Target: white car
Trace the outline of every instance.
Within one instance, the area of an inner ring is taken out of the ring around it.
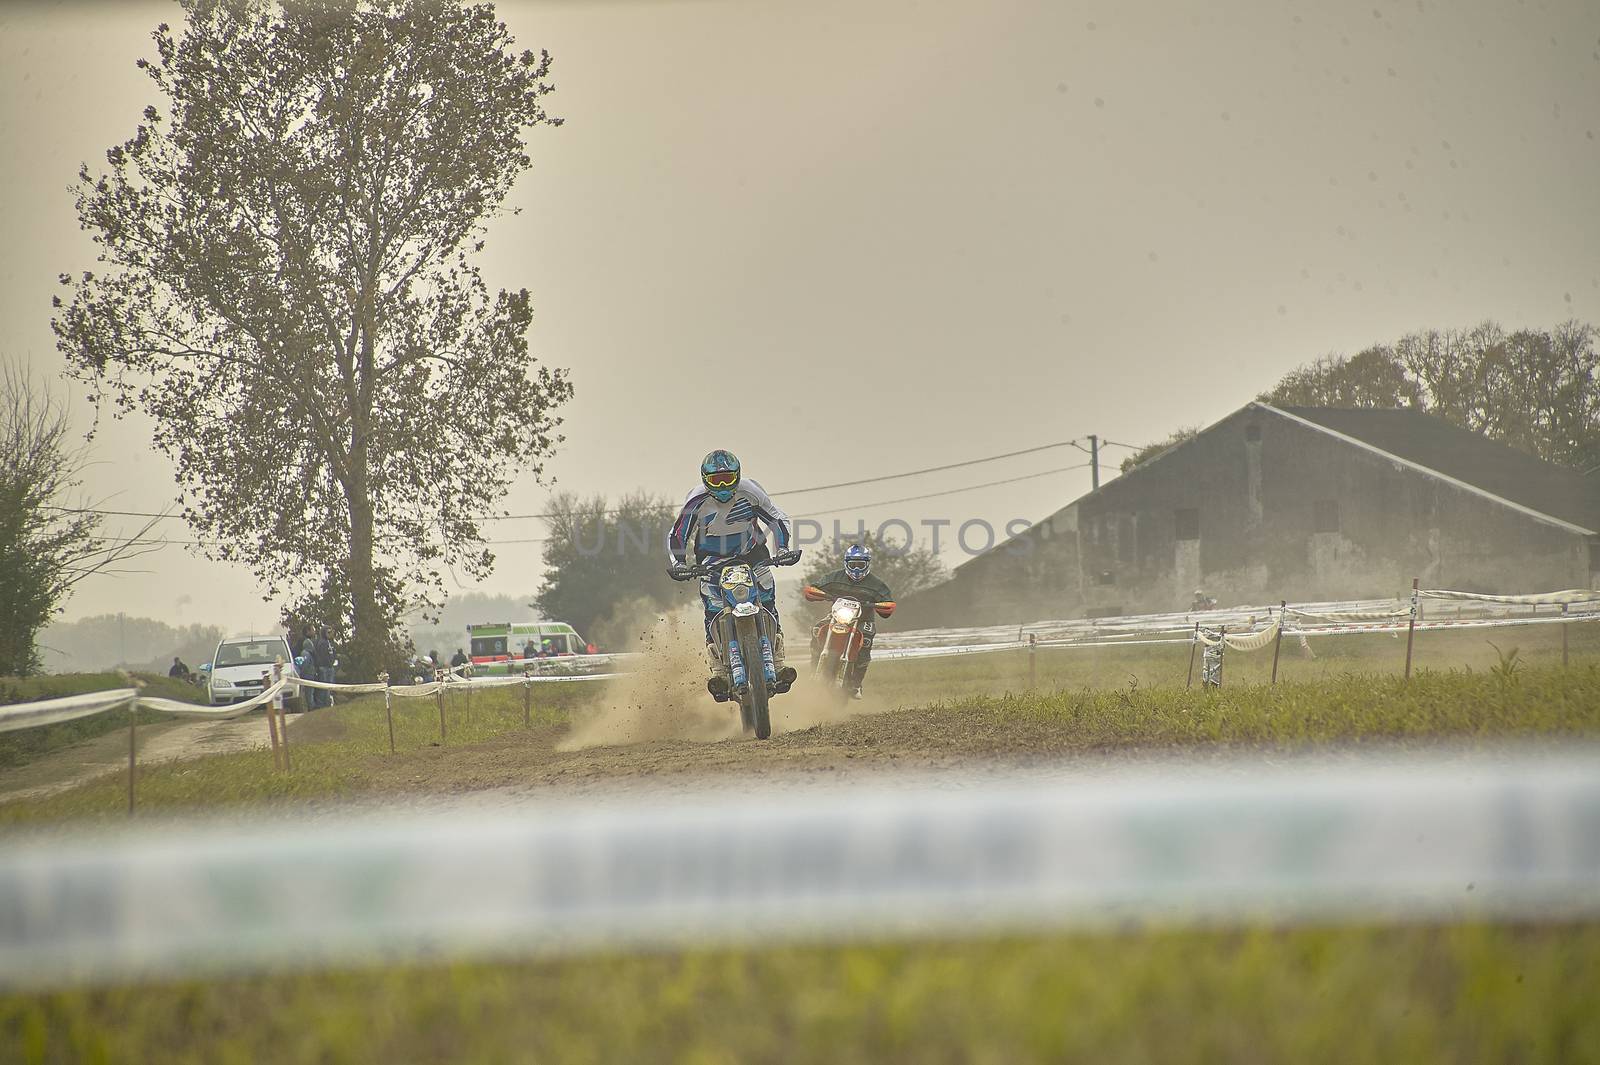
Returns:
[[[297,677],[293,656],[283,636],[240,635],[225,638],[218,645],[211,662],[200,668],[208,674],[207,688],[210,705],[224,705],[249,699],[262,694],[264,681],[269,684],[274,661],[280,657],[284,660],[284,677]],[[297,696],[287,700],[285,705],[304,706],[301,698]]]

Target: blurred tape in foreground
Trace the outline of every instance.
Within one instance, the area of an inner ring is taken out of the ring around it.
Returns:
[[[617,798],[598,806],[531,804],[499,814],[477,810],[250,827],[246,825],[155,826],[95,839],[8,839],[0,858],[0,983],[12,986],[430,957],[897,935],[958,935],[1127,921],[1558,919],[1600,916],[1600,753],[1588,749],[1562,755],[1517,754],[1499,762],[1458,754],[1407,762],[1143,767],[1123,774],[1038,778],[1031,784],[900,779],[878,790],[769,789],[761,780],[714,796]]]

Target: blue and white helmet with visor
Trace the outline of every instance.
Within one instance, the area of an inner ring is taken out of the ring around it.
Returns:
[[[702,483],[713,498],[720,502],[726,502],[732,499],[741,479],[740,463],[736,456],[727,450],[718,449],[707,454],[701,463],[701,473]]]
[[[870,572],[872,557],[871,550],[860,544],[849,546],[844,555],[844,570],[848,578],[854,581],[859,581],[865,578]]]

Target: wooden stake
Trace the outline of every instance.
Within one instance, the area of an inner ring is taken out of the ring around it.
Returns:
[[[279,739],[276,716],[269,702],[266,708],[266,715],[271,743],[274,769],[282,769]]]
[[[279,700],[276,696],[273,701],[275,711],[279,718],[280,728],[282,735],[284,770],[288,772],[292,768],[290,760],[286,706],[279,704]],[[282,701],[286,703],[287,699]]]
[[[1569,653],[1568,624],[1565,619],[1568,613],[1568,604],[1562,604],[1561,608],[1563,619],[1561,631],[1562,637],[1562,662],[1563,668],[1567,667],[1569,663]]]
[[[1410,619],[1409,617],[1404,677],[1407,682],[1411,674],[1412,667],[1414,635],[1418,609],[1418,597],[1419,579],[1414,577],[1412,590]]]
[[[135,699],[129,705],[128,744],[128,771],[127,810],[129,818],[134,815],[135,807],[136,749],[136,716],[139,702]]]
[[[379,678],[384,685],[385,710],[388,727],[388,735],[391,754],[395,753],[395,743],[390,690],[389,685],[389,675],[386,671],[379,674]]]
[[[1029,681],[1028,686],[1030,690],[1036,690],[1036,663],[1037,633],[1028,633],[1028,655]]]
[[[1186,681],[1186,688],[1192,687],[1193,668],[1196,648],[1198,641],[1199,623],[1196,622],[1192,638],[1188,666],[1188,673]]]
[[[1277,679],[1283,627],[1286,620],[1286,600],[1281,602],[1278,626],[1275,638],[1271,678],[1271,685],[1275,686]]]
[[[446,740],[446,726],[443,685],[441,683],[436,691],[436,700],[439,714],[440,732],[440,743],[442,747]]]
[[[532,684],[531,675],[525,668],[524,673],[524,722],[525,728],[531,727],[531,700]]]

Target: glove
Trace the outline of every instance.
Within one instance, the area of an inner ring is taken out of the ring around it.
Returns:
[[[771,558],[770,564],[776,566],[786,566],[795,564],[800,560],[802,553],[799,548],[780,552]]]

